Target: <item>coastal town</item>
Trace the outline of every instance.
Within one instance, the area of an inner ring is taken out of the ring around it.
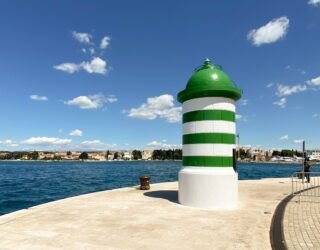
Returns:
[[[124,161],[141,160],[145,161],[156,160],[182,160],[182,149],[146,149],[144,150],[113,150],[85,152],[75,151],[58,152],[52,151],[19,151],[15,152],[5,151],[0,151],[0,160],[7,160],[26,161],[30,160],[49,161]],[[236,152],[236,157],[239,162],[252,162],[297,163],[301,162],[303,159],[302,151],[285,149],[264,149],[257,147],[243,146],[238,150]],[[320,162],[320,150],[308,150],[307,154],[310,160],[314,162]]]

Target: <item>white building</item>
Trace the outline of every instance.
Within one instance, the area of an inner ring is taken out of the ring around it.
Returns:
[[[126,152],[128,151],[124,152],[123,153],[123,159],[126,160],[131,160],[132,159],[132,155],[131,152]]]
[[[142,160],[152,160],[153,150],[143,150],[142,153]]]
[[[315,160],[320,161],[320,151],[313,151],[309,157],[310,157],[310,160]]]

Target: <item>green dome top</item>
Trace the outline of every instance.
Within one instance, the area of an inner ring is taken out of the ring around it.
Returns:
[[[241,89],[235,87],[229,77],[218,67],[213,65],[209,59],[206,59],[203,66],[197,69],[195,73],[191,77],[188,82],[185,90],[181,91],[178,95],[178,101],[182,103],[188,100],[201,97],[224,97],[231,98],[235,100],[240,99],[242,93]]]

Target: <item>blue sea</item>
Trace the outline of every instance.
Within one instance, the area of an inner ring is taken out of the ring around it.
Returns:
[[[151,183],[177,181],[178,172],[181,168],[181,161],[157,161],[153,162],[135,161],[127,162],[123,161],[115,162],[30,162],[8,161],[0,161],[0,215],[48,202],[68,197],[99,191],[112,189],[129,186],[138,185],[140,175],[151,175]],[[254,179],[280,177],[290,177],[296,171],[301,171],[301,165],[295,164],[274,164],[252,163],[238,163],[238,167],[239,179]],[[320,171],[320,166],[313,166],[311,171]]]

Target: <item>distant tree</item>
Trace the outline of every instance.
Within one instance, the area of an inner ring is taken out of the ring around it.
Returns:
[[[182,160],[182,150],[180,149],[175,149],[173,153],[173,156],[174,160]]]
[[[79,159],[81,160],[85,160],[89,158],[88,153],[87,152],[83,152],[79,155]]]
[[[108,149],[105,155],[105,159],[108,160],[109,159],[110,151]]]
[[[67,153],[67,156],[71,156],[72,154],[69,150]]]
[[[120,153],[116,152],[115,151],[113,159],[115,160],[119,158],[119,154]]]
[[[39,153],[36,151],[29,153],[28,158],[32,160],[38,160],[39,156]]]
[[[133,150],[132,152],[132,156],[134,160],[142,159],[142,154],[140,150]]]
[[[281,154],[281,152],[276,150],[274,151],[273,151],[272,155],[273,157],[278,156],[282,155]]]
[[[282,150],[280,155],[284,157],[293,157],[294,155],[294,151],[292,150],[291,150],[286,149]]]

